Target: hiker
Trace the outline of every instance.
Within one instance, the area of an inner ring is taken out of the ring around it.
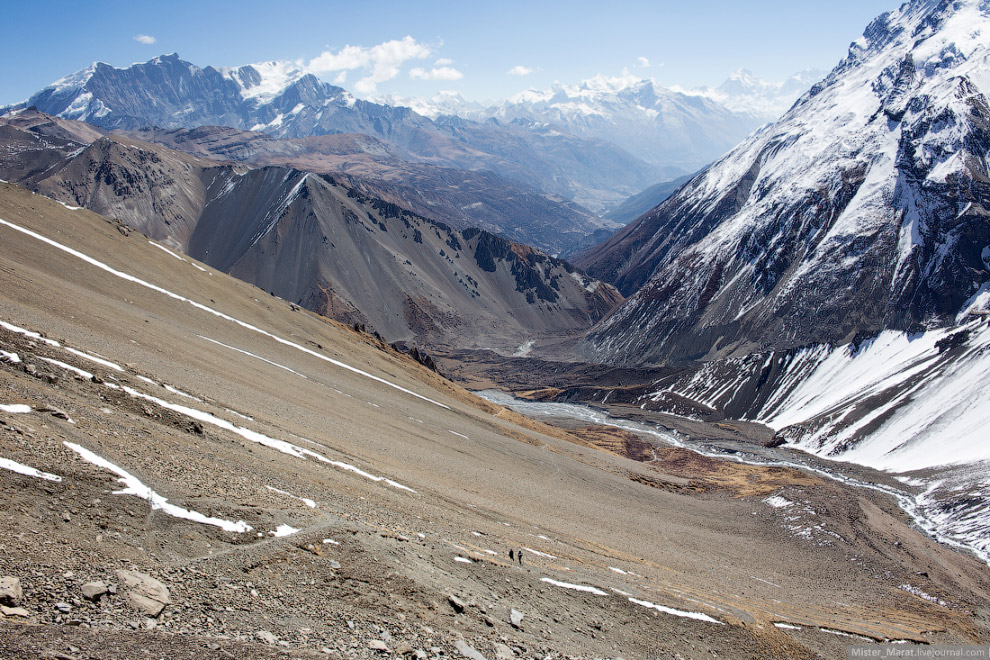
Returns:
[[[517,552],[517,556],[519,565],[521,566],[523,562],[523,553],[521,548]]]
[[[515,550],[511,549],[509,551],[510,562],[513,562],[515,558],[514,557],[514,551]]]

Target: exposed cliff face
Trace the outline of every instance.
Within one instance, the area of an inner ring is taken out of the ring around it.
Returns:
[[[21,155],[6,162],[9,177],[70,206],[81,206],[118,219],[173,248],[293,302],[345,322],[366,324],[390,341],[407,340],[431,347],[492,349],[511,352],[524,342],[573,335],[587,329],[623,299],[618,292],[544,253],[476,228],[460,232],[445,224],[426,219],[385,200],[369,196],[343,179],[311,174],[289,167],[244,168],[116,136],[101,137],[88,145],[45,135],[46,127],[34,131],[0,125],[4,148]]]
[[[874,21],[836,70],[798,101],[781,120],[746,141],[650,213],[578,262],[634,297],[588,336],[588,353],[604,360],[639,364],[738,355],[767,349],[786,350],[816,343],[842,343],[888,329],[911,331],[953,323],[956,315],[990,280],[986,248],[990,243],[990,179],[987,168],[990,134],[988,27],[990,10],[984,1],[913,2]]]

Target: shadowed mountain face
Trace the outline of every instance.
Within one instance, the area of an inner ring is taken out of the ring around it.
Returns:
[[[658,179],[657,169],[607,141],[580,138],[548,127],[514,125],[493,120],[482,123],[454,118],[433,121],[406,108],[378,104],[354,98],[347,91],[298,71],[287,72],[260,65],[230,69],[200,68],[172,54],[120,69],[99,62],[38,92],[20,107],[34,106],[51,115],[84,121],[108,129],[138,129],[154,125],[168,129],[216,125],[263,132],[279,138],[297,138],[343,133],[370,135],[387,143],[404,160],[464,170],[489,170],[509,181],[568,199],[597,211],[647,187]]]
[[[265,133],[245,131],[224,127],[201,127],[193,129],[145,129],[126,133],[132,137],[216,160],[234,160],[255,166],[282,165],[315,172],[333,172],[335,177],[358,189],[366,196],[379,198],[399,205],[417,214],[458,228],[479,227],[540,248],[551,253],[563,252],[586,240],[588,235],[596,231],[609,232],[620,225],[616,221],[595,219],[584,207],[561,197],[546,194],[526,184],[510,181],[490,171],[472,171],[408,161],[398,157],[394,148],[376,138],[355,134],[339,134],[296,139],[277,139]]]
[[[911,331],[954,323],[958,313],[976,300],[990,281],[990,187],[986,159],[990,146],[990,109],[987,101],[990,21],[985,3],[914,2],[876,19],[832,73],[797,102],[781,120],[751,138],[694,179],[657,208],[579,260],[582,267],[634,297],[588,336],[588,353],[602,360],[641,364],[745,354],[770,348],[780,351],[816,343],[844,343],[888,329]]]
[[[479,229],[456,230],[369,195],[342,180],[275,165],[251,170],[124,138],[104,136],[89,144],[46,135],[56,124],[37,117],[32,122],[21,116],[22,129],[10,124],[0,127],[10,158],[5,163],[4,176],[71,206],[82,206],[119,220],[178,250],[286,299],[336,319],[368,325],[390,341],[407,340],[433,347],[486,348],[510,352],[529,341],[572,335],[588,328],[623,299],[614,289],[541,252]],[[66,121],[60,133],[83,140],[82,125]]]

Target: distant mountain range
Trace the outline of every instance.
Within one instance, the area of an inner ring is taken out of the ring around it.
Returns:
[[[433,118],[451,115],[482,121],[493,119],[530,126],[548,125],[577,136],[607,140],[661,169],[665,179],[671,179],[699,169],[725,153],[758,127],[777,118],[804,92],[825,74],[812,70],[801,72],[780,83],[768,83],[741,69],[719,87],[690,90],[667,89],[650,80],[627,75],[615,77],[597,76],[575,85],[556,84],[547,90],[528,90],[500,103],[488,105],[467,101],[457,94],[444,92],[428,100],[385,96],[382,101],[391,105],[410,107],[419,114]]]
[[[0,144],[6,156],[0,163],[0,176],[74,207],[85,207],[134,227],[164,244],[292,302],[344,322],[362,324],[391,341],[406,341],[429,347],[465,346],[511,352],[531,340],[579,334],[622,300],[616,290],[539,251],[479,229],[459,230],[417,215],[393,203],[370,196],[344,179],[308,173],[286,165],[254,167],[220,162],[121,136],[109,135],[80,122],[50,117],[32,109],[10,113],[0,121]],[[262,151],[240,140],[223,141],[227,131],[207,131],[199,142]],[[187,132],[170,137],[193,142]]]
[[[0,110],[34,107],[50,115],[82,121],[110,130],[135,130],[150,127],[170,129],[222,126],[266,133],[278,138],[299,138],[342,133],[369,135],[387,143],[396,156],[411,162],[472,171],[488,170],[509,181],[583,205],[596,212],[657,182],[663,176],[656,167],[603,140],[579,137],[551,128],[491,120],[482,122],[450,117],[434,121],[407,108],[379,104],[355,98],[343,88],[324,83],[313,75],[274,62],[230,68],[197,67],[173,53],[125,68],[96,63],[41,90],[23,103]]]
[[[744,67],[735,72],[718,87],[702,87],[689,90],[674,89],[689,95],[700,95],[717,102],[735,112],[747,114],[764,122],[773,122],[784,114],[796,100],[812,86],[824,78],[827,73],[816,69],[807,69],[797,73],[780,82],[769,82],[758,78]]]

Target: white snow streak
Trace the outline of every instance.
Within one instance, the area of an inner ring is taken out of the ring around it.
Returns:
[[[254,358],[304,378],[308,377],[290,368],[252,353],[245,350],[234,347],[201,335],[196,335],[200,338],[228,349]]]
[[[311,356],[375,381],[445,409],[450,407],[446,405],[379,377],[336,360],[259,328],[168,290],[140,279],[134,276],[115,269],[81,252],[61,244],[38,233],[2,219],[0,219],[0,224],[33,238],[64,252],[117,277],[144,287],[176,300],[189,304],[196,308],[238,325],[243,328],[267,337],[277,342],[294,348]],[[57,347],[58,343],[40,337],[36,337]]]
[[[64,442],[65,446],[79,454],[86,461],[115,473],[120,477],[119,481],[126,487],[122,490],[117,491],[113,494],[127,494],[134,495],[149,501],[153,510],[161,510],[170,516],[219,527],[227,531],[242,533],[249,531],[253,528],[242,520],[235,522],[223,519],[212,517],[168,503],[167,499],[145,485],[138,479],[126,471],[94,453],[74,443]]]
[[[186,259],[165,247],[153,241],[148,240],[148,243],[153,246],[163,251],[177,259],[184,262],[186,261]]]
[[[61,482],[63,477],[44,472],[18,462],[6,458],[0,457],[0,468],[20,474],[55,482]],[[1,404],[0,409],[4,409]]]
[[[24,404],[0,404],[0,412],[4,412],[12,414],[22,414],[31,412],[31,406]]]
[[[297,496],[292,494],[288,492],[275,487],[266,485],[267,489],[281,494],[300,501],[310,508],[316,508],[316,502],[311,499]]]
[[[655,604],[651,602],[640,600],[630,597],[629,601],[635,604],[679,617],[688,618],[712,623],[720,625],[725,625],[720,621],[702,613],[696,612],[679,610]]]
[[[594,594],[595,595],[608,595],[606,592],[591,586],[581,585],[557,581],[550,578],[544,577],[540,581],[556,586],[567,589]]]

